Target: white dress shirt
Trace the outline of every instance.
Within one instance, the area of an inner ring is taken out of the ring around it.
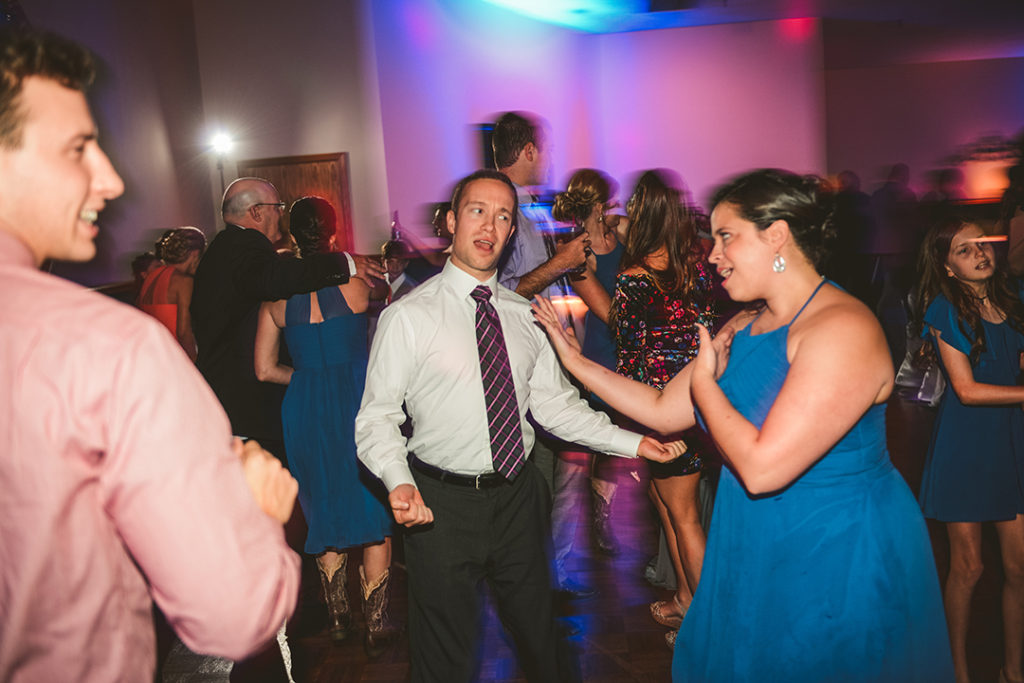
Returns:
[[[492,288],[492,302],[500,317],[515,384],[526,454],[532,450],[535,434],[526,416],[529,410],[537,422],[557,437],[604,452],[627,457],[635,456],[642,436],[615,427],[605,414],[592,411],[565,377],[545,334],[535,322],[528,301],[497,283],[496,275],[484,284],[448,261],[441,272],[383,311],[371,349],[365,389],[355,427],[358,457],[391,490],[402,484],[415,484],[405,457],[410,451],[423,461],[448,471],[468,475],[494,472],[475,330],[476,303],[469,294],[480,283]],[[413,436],[407,442],[398,429],[404,420],[403,401],[413,422]]]

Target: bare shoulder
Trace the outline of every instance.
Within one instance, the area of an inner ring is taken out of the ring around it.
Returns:
[[[888,352],[885,337],[877,318],[867,306],[851,295],[835,287],[830,287],[822,290],[809,307],[793,324],[789,337],[791,355],[797,351],[798,347],[809,342],[816,346],[823,343],[845,353],[855,350],[858,356],[884,355],[888,360]]]

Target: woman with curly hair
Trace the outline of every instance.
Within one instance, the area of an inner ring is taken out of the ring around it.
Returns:
[[[660,390],[697,355],[698,346],[698,323],[711,328],[714,317],[711,279],[700,253],[694,218],[679,192],[660,171],[647,171],[640,177],[626,208],[630,223],[610,315],[617,346],[617,373]],[[689,449],[684,456],[671,463],[650,465],[651,483],[649,494],[660,516],[678,587],[672,601],[656,601],[649,606],[652,617],[661,624],[678,630],[699,582],[705,547],[705,537],[699,515],[698,483],[706,454],[700,447],[700,435],[692,431],[682,435]],[[674,642],[675,629],[666,636],[670,645]]]
[[[168,328],[194,363],[196,359],[197,349],[191,326],[190,306],[196,269],[207,244],[205,234],[195,227],[189,226],[165,231],[155,245],[154,254],[164,265],[147,273],[140,290],[135,304],[142,310],[156,318]]]
[[[605,220],[606,212],[611,206],[618,185],[603,172],[592,169],[579,169],[572,175],[565,191],[556,195],[551,214],[556,221],[573,226],[573,234],[586,231],[590,240],[590,249],[583,272],[570,278],[570,285],[587,306],[584,324],[583,353],[589,358],[613,370],[616,362],[614,337],[607,323],[623,248],[614,231]],[[593,531],[595,545],[600,552],[610,555],[619,553],[610,522],[611,506],[616,488],[616,459],[576,446],[568,446],[559,452],[555,478],[555,499],[552,512],[552,532],[554,543],[556,577],[560,586],[567,589],[573,587],[565,572],[565,562],[572,549],[576,528],[579,480],[589,474],[592,491]],[[604,402],[593,396],[589,399],[595,409],[612,412]]]
[[[972,594],[983,570],[981,522],[994,522],[1000,543],[1005,579],[1003,591],[1004,662],[999,681],[1024,681],[1021,665],[1024,646],[1024,398],[1024,387],[1016,385],[1024,349],[1024,310],[1017,283],[1009,277],[978,224],[956,216],[939,221],[927,234],[920,255],[921,278],[917,290],[915,323],[932,343],[922,348],[937,355],[947,383],[936,420],[923,475],[920,499],[925,516],[945,523],[950,545],[950,571],[943,591],[957,682],[970,681],[965,654]]]

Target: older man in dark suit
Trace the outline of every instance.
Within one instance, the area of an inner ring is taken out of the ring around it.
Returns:
[[[223,405],[236,435],[256,439],[274,454],[283,457],[280,409],[283,392],[281,386],[258,382],[254,371],[253,354],[258,311],[261,302],[286,298],[293,295],[347,282],[350,277],[381,278],[383,274],[379,260],[342,253],[319,254],[303,259],[286,258],[277,255],[272,244],[280,237],[280,221],[286,207],[277,190],[269,181],[257,178],[239,178],[225,190],[222,212],[226,226],[212,240],[197,269],[191,311],[194,332],[199,349],[197,366]]]

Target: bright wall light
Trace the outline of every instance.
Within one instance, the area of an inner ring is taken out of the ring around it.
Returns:
[[[227,154],[233,148],[233,139],[226,132],[218,132],[211,138],[211,144],[213,149],[216,154],[221,155]]]

